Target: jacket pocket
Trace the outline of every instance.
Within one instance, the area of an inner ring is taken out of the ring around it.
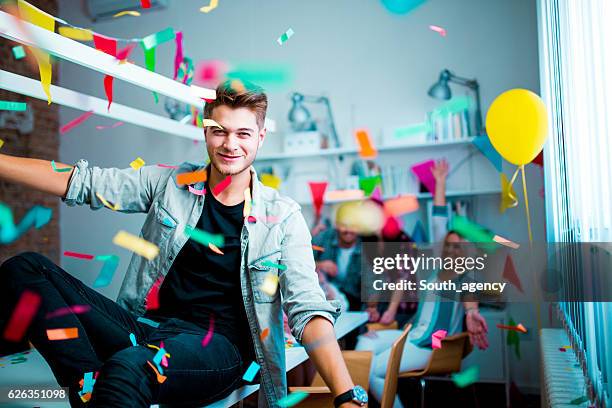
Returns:
[[[276,301],[280,295],[278,285],[278,269],[265,265],[259,262],[249,265],[249,273],[253,289],[253,296],[256,303],[272,303]]]

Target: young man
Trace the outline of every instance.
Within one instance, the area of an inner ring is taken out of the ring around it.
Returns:
[[[151,260],[133,255],[116,303],[94,291],[39,254],[26,253],[7,260],[0,269],[0,323],[3,328],[24,288],[39,293],[42,303],[25,336],[48,361],[60,385],[70,387],[71,405],[80,405],[79,382],[87,372],[99,372],[88,407],[147,407],[152,403],[201,405],[224,397],[241,384],[242,376],[253,360],[260,364],[260,406],[274,406],[286,393],[282,306],[294,336],[304,344],[315,343],[308,354],[342,407],[359,406],[360,388],[353,385],[334,337],[333,325],[340,308],[326,301],[317,281],[309,232],[297,203],[260,184],[251,165],[266,136],[264,125],[268,97],[260,90],[237,92],[224,83],[217,90],[217,99],[206,105],[204,115],[221,126],[205,128],[209,167],[184,162],[177,170],[148,165],[137,170],[99,169],[81,159],[69,174],[53,172],[50,162],[0,155],[0,178],[61,197],[69,205],[89,205],[93,210],[104,207],[101,196],[124,212],[147,212],[141,236],[159,247],[159,255]],[[193,194],[186,185],[177,185],[177,174],[207,170],[207,182],[194,187],[207,189],[205,195]],[[226,237],[223,247],[205,246],[188,238],[185,229],[193,227]],[[78,327],[79,338],[59,342],[47,340],[46,328]],[[45,319],[47,312],[77,304],[91,306],[89,312]],[[170,356],[160,378],[151,362],[161,341]],[[159,309],[147,310],[146,299],[156,280],[164,279],[159,291]],[[279,292],[264,291],[261,287],[269,274],[278,278]],[[130,333],[135,334],[137,345],[132,347]],[[232,182],[224,188],[218,187],[230,177]]]

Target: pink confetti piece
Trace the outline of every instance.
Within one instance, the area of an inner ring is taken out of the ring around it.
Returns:
[[[48,319],[65,315],[73,313],[74,314],[79,314],[88,312],[92,308],[88,305],[74,305],[72,306],[65,307],[56,310],[47,314],[46,317]]]
[[[443,28],[439,26],[433,25],[431,25],[429,26],[430,30],[437,32],[443,37],[444,37],[447,35],[447,31]]]
[[[202,196],[206,194],[206,189],[202,189],[200,190],[196,189],[191,186],[188,186],[188,191],[196,195]]]
[[[86,112],[73,120],[69,122],[60,128],[60,134],[63,134],[62,135],[67,133],[76,127],[77,127],[87,120],[94,113],[93,110],[89,110],[91,111]]]
[[[149,292],[146,298],[146,310],[154,310],[159,308],[159,291],[161,284],[163,280],[163,275],[154,283]]]
[[[435,164],[435,160],[429,160],[424,162],[418,163],[412,166],[411,169],[416,176],[419,180],[427,189],[431,194],[435,194],[435,187],[436,183],[431,170]]]
[[[111,129],[113,129],[120,126],[124,124],[124,122],[117,122],[112,125],[108,126],[98,125],[95,127],[97,130]]]
[[[4,338],[7,340],[16,342],[21,340],[39,308],[41,301],[40,295],[27,289],[22,294],[14,310],[4,332]]]
[[[169,165],[163,164],[157,164],[158,167],[174,169],[178,169],[180,167],[178,166]]]
[[[117,52],[116,57],[118,59],[121,61],[126,61],[129,56],[135,47],[136,47],[137,43],[131,43]]]
[[[183,34],[180,30],[175,33],[175,37],[176,49],[174,63],[174,72],[173,79],[176,80],[178,75],[180,63],[182,62],[184,57],[183,54]]]
[[[212,338],[214,330],[214,318],[212,314],[211,313],[210,318],[209,325],[207,334],[205,336],[202,341],[202,346],[205,347],[208,345]]]
[[[278,216],[268,216],[264,219],[267,220],[264,222],[273,224],[274,223],[278,223],[279,221],[279,220]]]
[[[443,339],[447,336],[447,331],[445,330],[438,330],[432,334],[432,349],[438,349],[442,348],[441,341]]]
[[[82,253],[68,251],[64,251],[63,255],[68,257],[72,257],[82,259],[90,260],[94,259],[94,255],[93,255]]]
[[[216,185],[213,189],[213,193],[215,196],[220,194],[226,188],[231,184],[231,176],[227,176],[226,178]]]

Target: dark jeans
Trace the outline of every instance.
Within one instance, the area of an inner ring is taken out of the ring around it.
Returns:
[[[2,333],[22,292],[26,289],[39,293],[41,304],[27,331],[23,342],[30,341],[49,364],[60,386],[69,387],[70,406],[105,407],[145,407],[157,403],[183,407],[203,405],[222,398],[241,385],[244,366],[238,349],[222,335],[215,333],[208,344],[203,348],[202,340],[207,331],[191,323],[177,319],[166,320],[157,328],[138,321],[136,316],[83,283],[40,254],[28,252],[9,259],[0,266],[0,329]],[[167,380],[160,385],[154,372],[147,362],[152,360],[156,351],[145,344],[159,345],[163,339],[166,351],[171,355],[164,371]],[[85,372],[99,372],[90,401],[85,406],[77,393],[80,389],[79,382]],[[47,329],[77,327],[79,337],[74,339],[49,341],[46,334]],[[88,305],[92,308],[86,313],[72,314],[46,319],[47,313],[73,305]],[[133,347],[129,337],[130,332],[135,334],[138,345]],[[8,340],[0,341],[0,356],[7,347]]]

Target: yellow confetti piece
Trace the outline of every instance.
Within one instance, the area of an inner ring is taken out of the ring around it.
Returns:
[[[4,142],[4,140],[0,139],[0,148],[3,146]]]
[[[216,253],[220,255],[224,255],[224,254],[218,247],[211,243],[208,244],[208,245],[211,250]]]
[[[140,168],[145,165],[145,162],[142,158],[138,157],[135,160],[130,163],[130,165],[134,170],[138,170]]]
[[[222,129],[224,128],[215,121],[211,119],[203,119],[202,121],[203,127],[218,127]]]
[[[260,180],[264,185],[272,188],[278,190],[280,186],[281,182],[281,178],[272,174],[265,173],[260,176]]]
[[[244,195],[245,201],[243,212],[243,217],[247,217],[250,215],[251,211],[251,197],[250,188],[246,188],[244,191]]]
[[[92,393],[86,393],[82,395],[80,395],[81,400],[85,403],[87,403],[91,398]]]
[[[121,17],[127,15],[138,17],[141,15],[138,11],[130,10],[126,10],[128,11],[122,11],[117,13],[113,15],[113,18],[116,18]]]
[[[152,260],[158,256],[159,252],[159,248],[154,244],[139,237],[124,231],[119,231],[112,240],[114,244],[125,248],[130,250],[148,259],[148,260]]]
[[[271,273],[268,273],[266,276],[264,281],[262,285],[259,286],[262,291],[270,296],[273,296],[276,292],[278,284],[278,277]]]
[[[96,196],[105,206],[114,211],[116,211],[120,209],[119,205],[118,204],[112,205],[100,194],[96,192]]]
[[[208,6],[204,6],[200,8],[200,12],[207,13],[208,13],[213,10],[218,6],[218,0],[210,0],[210,2]]]
[[[147,344],[147,347],[155,349],[159,351],[160,349],[160,347],[150,344]],[[165,353],[165,355],[168,359],[169,358],[172,356],[168,353]]]
[[[63,26],[59,28],[59,34],[65,37],[80,41],[93,41],[93,35],[92,31],[84,29],[72,27]]]

